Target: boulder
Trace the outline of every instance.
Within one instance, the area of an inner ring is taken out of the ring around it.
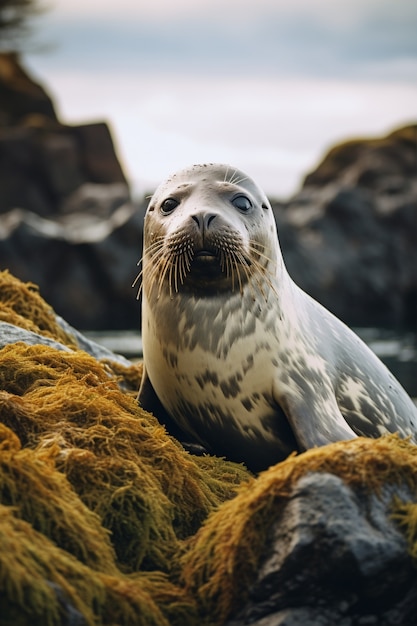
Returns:
[[[117,157],[108,125],[101,122],[73,126],[59,123],[52,100],[41,86],[34,81],[24,69],[17,55],[0,52],[0,214],[16,208],[27,210],[42,216],[55,216],[60,214],[62,204],[68,210],[69,197],[84,184],[92,183],[96,185],[99,192],[97,203],[102,199],[103,191],[100,185],[123,184],[125,202],[129,195],[127,181]]]
[[[313,449],[297,456],[293,456],[260,474],[253,484],[242,485],[237,496],[220,507],[191,540],[183,562],[183,575],[187,585],[197,597],[200,609],[211,616],[211,624],[230,626],[358,626],[367,624],[376,626],[413,625],[417,614],[416,526],[417,491],[410,481],[417,458],[417,447],[391,436],[375,440],[360,438]]]
[[[3,215],[0,225],[0,267],[7,267],[23,280],[35,281],[40,285],[43,297],[52,303],[55,310],[74,326],[84,329],[118,329],[135,328],[140,329],[140,308],[132,284],[138,272],[137,263],[141,255],[141,240],[142,216],[133,204],[127,203],[117,208],[107,220],[88,213],[73,213],[60,220],[45,219],[27,211],[15,210]]]
[[[281,515],[271,525],[266,554],[261,564],[246,607],[226,626],[241,626],[248,624],[255,626],[324,626],[366,624],[385,626],[396,624],[411,625],[417,613],[417,572],[407,551],[407,541],[390,514],[393,491],[391,487],[383,488],[378,497],[361,489],[354,490],[338,477],[328,473],[312,473],[304,476],[297,482]],[[414,497],[405,487],[397,491],[397,496],[407,500]]]
[[[417,199],[416,157],[417,125],[410,125],[396,131],[381,139],[365,139],[348,142],[335,147],[327,154],[316,170],[307,176],[301,189],[288,203],[274,204],[281,237],[284,256],[289,272],[299,285],[349,325],[417,329]]]
[[[0,57],[0,128],[19,125],[26,117],[35,114],[45,117],[53,121],[58,121],[53,103],[51,99],[42,86],[33,80],[24,69],[17,54],[12,52],[1,52]]]

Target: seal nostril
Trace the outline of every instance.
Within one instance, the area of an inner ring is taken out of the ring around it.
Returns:
[[[197,225],[199,230],[203,229],[202,228],[202,222],[200,220],[200,216],[198,215],[191,215],[191,219],[194,220]]]
[[[208,229],[215,218],[217,216],[214,214],[208,214],[204,216],[205,220],[205,225],[207,229]]]
[[[204,230],[208,230],[209,228],[216,216],[216,214],[208,213],[198,213],[200,214],[195,214],[191,216],[191,219],[193,219],[197,225],[199,230],[203,232]]]

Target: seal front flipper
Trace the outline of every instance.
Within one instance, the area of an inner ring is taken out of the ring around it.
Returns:
[[[336,402],[315,402],[313,398],[311,403],[290,397],[282,398],[280,402],[300,449],[304,451],[314,447],[326,445],[337,441],[353,439],[357,437],[356,433],[351,429],[343,417]]]
[[[159,399],[154,389],[144,366],[141,383],[137,398],[139,405],[146,411],[153,414],[161,424],[165,427],[169,434],[179,441],[187,451],[193,454],[201,455],[207,452],[205,448],[196,442],[190,441],[190,436],[184,433],[184,431],[178,427]]]
[[[143,373],[140,387],[137,399],[140,406],[146,411],[150,412],[157,418],[159,422],[165,426],[169,433],[179,440],[183,440],[185,434],[177,427],[159,399],[153,387],[146,370],[145,365],[143,368]]]

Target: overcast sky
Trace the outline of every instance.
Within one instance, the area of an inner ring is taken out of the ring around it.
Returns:
[[[47,52],[27,55],[28,64],[52,94],[65,121],[74,122],[106,118],[112,126],[121,159],[133,183],[139,186],[153,185],[172,170],[197,161],[225,161],[247,170],[271,193],[287,195],[295,190],[305,172],[312,168],[331,144],[354,135],[378,135],[417,118],[417,0],[149,0],[48,0],[53,9],[37,20],[34,40],[46,46]]]

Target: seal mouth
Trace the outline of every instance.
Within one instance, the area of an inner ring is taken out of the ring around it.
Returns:
[[[205,249],[204,249],[196,252],[195,251],[194,257],[203,260],[207,259],[209,260],[216,259],[218,258],[218,254],[216,252]]]

